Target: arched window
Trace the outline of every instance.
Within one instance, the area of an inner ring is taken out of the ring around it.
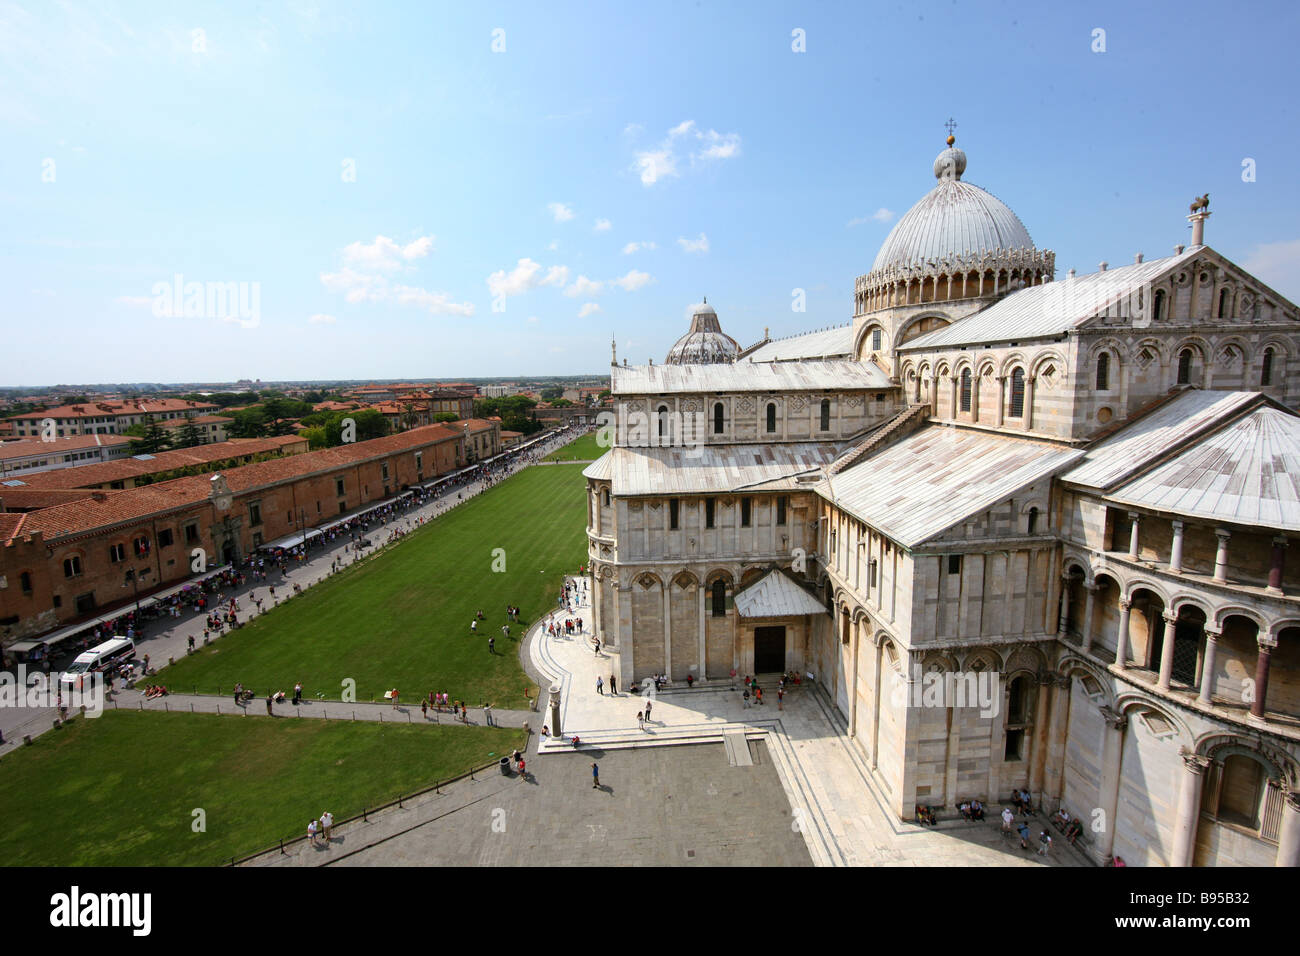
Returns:
[[[715,434],[722,434],[724,431],[724,406],[722,402],[718,402],[714,404],[713,413],[713,429]]]
[[[776,433],[776,417],[777,411],[775,403],[768,403],[766,411],[766,431],[769,433]]]
[[[822,399],[820,406],[820,431],[830,431],[831,404],[829,399]]]
[[[1234,754],[1227,757],[1223,764],[1217,818],[1222,821],[1233,823],[1253,829],[1260,828],[1260,811],[1263,800],[1266,778],[1263,765],[1249,756]]]
[[[1166,294],[1164,290],[1156,290],[1153,300],[1153,319],[1158,320],[1163,318],[1165,300]]]
[[[1260,382],[1261,386],[1271,386],[1271,381],[1274,356],[1274,351],[1271,347],[1265,349],[1262,360],[1261,377]]]
[[[1023,369],[1017,368],[1012,372],[1011,381],[1010,409],[1007,417],[1016,418],[1022,418],[1024,413],[1025,383]]]
[[[717,617],[724,617],[726,613],[726,582],[722,579],[718,579],[713,583],[711,591],[712,609],[712,616]]]
[[[668,409],[666,405],[661,405],[658,410],[658,434],[660,438],[664,437],[667,425]]]
[[[872,329],[872,351],[880,351],[882,347],[882,331],[878,328]]]
[[[971,412],[971,407],[972,390],[971,385],[971,373],[969,369],[963,369],[960,381],[960,411],[965,412]]]
[[[1109,354],[1104,352],[1097,358],[1096,383],[1097,390],[1107,390],[1109,387]]]
[[[1193,355],[1193,350],[1189,348],[1185,348],[1179,353],[1177,376],[1177,384],[1181,385],[1190,384]]]
[[[1027,534],[1035,534],[1036,528],[1040,510],[1036,507],[1031,507],[1028,514],[1027,529]]]
[[[1227,318],[1228,290],[1225,288],[1220,291],[1217,314],[1217,318]]]

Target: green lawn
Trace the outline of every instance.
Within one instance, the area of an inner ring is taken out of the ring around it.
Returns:
[[[599,458],[610,449],[602,447],[597,444],[597,432],[591,432],[581,436],[570,443],[544,457],[543,461],[591,461]]]
[[[494,728],[419,727],[344,721],[111,711],[96,719],[76,719],[62,729],[46,733],[0,760],[0,806],[5,807],[5,824],[0,829],[0,861],[9,866],[128,865],[215,865],[274,844],[278,839],[305,835],[307,821],[328,809],[337,821],[483,764],[523,743],[523,731]],[[194,809],[205,811],[206,832],[193,833]]]
[[[518,660],[518,646],[526,624],[554,605],[563,574],[573,574],[585,561],[585,487],[579,465],[529,468],[423,527],[386,553],[343,571],[200,651],[162,670],[158,679],[176,692],[229,693],[237,681],[264,697],[268,690],[291,691],[296,680],[302,680],[307,698],[341,699],[344,679],[354,679],[357,701],[379,700],[394,685],[410,703],[431,691],[445,692],[473,706],[487,700],[500,709],[524,709],[524,691],[531,686]],[[507,641],[501,631],[507,602],[521,607],[521,624],[510,623],[511,635]],[[506,571],[493,572],[494,549],[502,549]],[[470,632],[470,623],[479,608],[486,614],[475,635]],[[496,656],[488,654],[487,637],[496,636]]]

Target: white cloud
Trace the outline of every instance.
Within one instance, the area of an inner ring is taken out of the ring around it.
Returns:
[[[644,126],[638,123],[628,123],[623,130],[624,135],[629,136],[637,136],[644,132]]]
[[[421,237],[403,246],[391,239],[382,235],[376,237],[372,243],[353,242],[343,249],[344,262],[362,271],[394,272],[401,268],[404,263],[427,256],[433,250],[434,236]]]
[[[558,250],[559,245],[558,240],[553,240],[546,246],[547,250],[553,252]]]
[[[651,280],[651,276],[647,273],[632,269],[625,276],[612,280],[611,283],[620,287],[625,291],[631,292],[641,288]]]
[[[699,144],[698,148],[689,154],[691,164],[732,158],[740,154],[741,138],[738,133],[720,133],[713,129],[705,131],[698,128],[694,120],[688,119],[669,129],[665,139],[654,149],[637,151],[632,169],[639,174],[643,185],[650,186],[665,178],[678,175],[678,148],[689,149],[683,145],[693,139]]]
[[[366,274],[347,267],[335,273],[320,273],[320,279],[327,290],[336,293],[343,293],[347,302],[356,303],[367,301],[381,301],[387,294],[387,282],[384,277]]]
[[[598,304],[590,301],[582,306],[578,314],[578,318],[583,318],[591,314],[602,312],[601,306]]]
[[[611,221],[607,219],[602,218],[596,220],[596,221],[593,231],[600,232],[609,231],[612,226]]]
[[[704,233],[701,233],[698,239],[692,240],[684,238],[678,238],[676,241],[683,251],[687,253],[707,253],[710,247],[707,237]]]
[[[314,314],[308,318],[308,322],[312,324],[335,324],[337,321],[336,317],[326,314]]]
[[[540,264],[528,258],[518,260],[516,267],[508,273],[504,270],[500,270],[490,275],[486,281],[492,296],[504,295],[509,296],[518,295],[538,285],[537,274],[542,268]]]
[[[676,158],[671,149],[660,149],[651,151],[637,152],[633,168],[639,173],[641,181],[645,186],[650,186],[664,178],[677,175]]]
[[[1242,261],[1242,267],[1293,301],[1300,300],[1300,281],[1296,280],[1300,272],[1300,239],[1295,239],[1257,245]]]
[[[894,212],[887,209],[888,208],[881,207],[871,216],[876,222],[886,223],[890,221],[894,218]]]
[[[568,267],[560,265],[549,268],[545,277],[538,283],[543,286],[551,286],[562,287],[568,282],[569,271]]]
[[[652,250],[656,249],[656,244],[652,241],[639,242],[637,241],[628,242],[623,248],[622,253],[626,255],[632,254],[640,250]]]
[[[571,207],[559,202],[551,202],[547,207],[553,216],[555,222],[559,223],[569,221],[576,217]]]
[[[694,159],[723,159],[732,158],[740,153],[740,135],[733,133],[722,135],[711,129],[706,133],[696,134],[705,144],[701,150],[695,154]]]
[[[400,304],[416,306],[434,314],[470,316],[474,314],[474,304],[466,302],[459,303],[453,302],[448,294],[443,292],[433,292],[422,288],[399,285],[393,288],[395,301]]]
[[[600,294],[604,288],[604,282],[596,280],[592,280],[584,275],[579,275],[572,285],[564,290],[564,294],[571,297],[584,296],[592,296]]]

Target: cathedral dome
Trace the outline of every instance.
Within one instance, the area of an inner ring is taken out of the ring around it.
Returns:
[[[734,362],[740,351],[739,343],[722,332],[716,312],[706,301],[702,304],[691,307],[692,315],[690,330],[677,341],[669,351],[666,362],[673,365],[692,364],[714,364]]]
[[[966,153],[950,146],[935,159],[934,170],[938,184],[899,220],[881,247],[872,268],[873,273],[892,268],[910,268],[983,253],[993,255],[1014,251],[1033,251],[1035,246],[1027,230],[1013,211],[1003,202],[979,187],[961,180],[966,167]]]
[[[965,152],[954,147],[951,135],[946,148],[935,159],[933,170],[938,183],[897,222],[878,252],[870,272],[858,278],[855,289],[857,314],[903,305],[995,295],[1052,280],[1054,272],[1054,252],[1037,249],[1023,223],[1007,205],[984,189],[962,180],[968,162]]]

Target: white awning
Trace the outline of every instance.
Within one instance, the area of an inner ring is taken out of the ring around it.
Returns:
[[[811,594],[782,572],[775,569],[735,595],[735,606],[740,616],[747,618],[775,618],[827,613],[825,607]]]

